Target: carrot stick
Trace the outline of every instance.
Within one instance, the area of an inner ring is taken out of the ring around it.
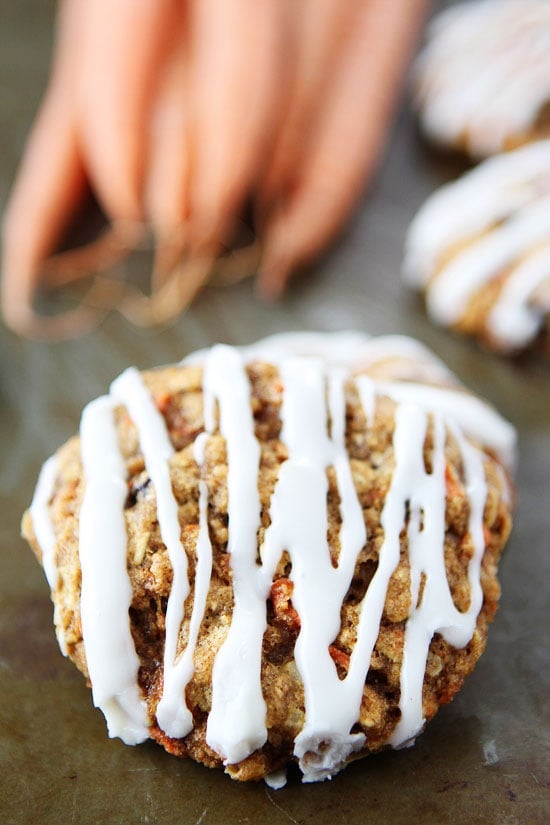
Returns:
[[[179,231],[188,218],[189,210],[188,198],[189,174],[189,89],[188,48],[186,26],[187,21],[182,14],[175,28],[173,42],[161,72],[150,117],[148,141],[148,165],[144,197],[147,216],[160,238],[170,237]]]
[[[270,141],[276,114],[279,69],[282,52],[278,38],[281,30],[280,16],[284,7],[283,3],[252,0],[196,0],[192,5],[192,133],[193,174],[190,181],[192,243],[195,250],[226,242],[231,232],[231,219],[237,217],[251,188]]]
[[[394,4],[383,0],[370,0],[359,8],[328,99],[324,101],[317,131],[311,140],[309,151],[298,174],[296,188],[278,212],[274,213],[265,229],[263,258],[259,281],[259,291],[266,297],[275,297],[281,293],[293,268],[312,259],[333,239],[342,226],[372,173],[381,151],[385,133],[394,108],[397,88],[426,5],[426,0],[409,0],[401,4],[399,15]]]
[[[286,86],[286,102],[272,155],[262,176],[260,194],[262,202],[259,206],[260,212],[265,211],[291,186],[304,154],[308,150],[310,133],[315,127],[317,118],[321,109],[320,105],[330,84],[336,61],[346,43],[349,20],[355,16],[354,5],[340,0],[304,0],[290,7],[290,23],[288,35],[290,64]]]
[[[73,82],[80,34],[77,5],[66,1],[61,8],[57,33],[57,51],[47,92],[28,140],[18,174],[4,217],[3,229],[2,292],[2,309],[7,325],[23,334],[32,334],[36,321],[32,304],[39,277],[39,270],[43,260],[52,251],[87,192],[83,161],[77,139],[73,105],[74,93]]]
[[[190,162],[189,91],[188,18],[183,13],[173,31],[173,42],[166,57],[166,64],[161,71],[149,123],[148,164],[144,198],[146,212],[156,236],[155,258],[151,282],[152,294],[161,288],[181,262],[187,243],[186,225],[189,217],[189,184]]]
[[[111,219],[137,221],[143,218],[142,195],[147,139],[147,117],[164,48],[181,4],[176,0],[74,0],[79,3],[85,31],[79,62],[78,89],[78,120],[90,178],[100,202]]]

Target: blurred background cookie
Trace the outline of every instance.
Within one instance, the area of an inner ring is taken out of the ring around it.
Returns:
[[[415,94],[422,129],[429,138],[440,145],[464,151],[475,158],[485,157],[534,139],[550,136],[550,4],[545,0],[481,0],[451,7],[434,18],[428,30],[426,46],[417,60],[415,78]]]
[[[426,201],[410,225],[405,248],[404,275],[406,282],[425,291],[427,311],[435,322],[479,339],[487,346],[503,353],[514,353],[538,342],[548,355],[550,306],[550,140],[543,140],[487,160],[458,180],[442,187]]]

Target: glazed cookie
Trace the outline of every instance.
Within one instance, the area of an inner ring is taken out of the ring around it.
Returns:
[[[134,745],[152,736],[171,753],[224,769],[232,778],[282,784],[287,763],[298,762],[305,782],[330,778],[349,761],[382,748],[410,745],[439,707],[453,698],[481,655],[500,594],[495,569],[510,528],[510,471],[514,458],[515,431],[492,408],[466,391],[434,356],[411,339],[350,334],[276,336],[248,349],[214,346],[179,365],[141,373],[131,367],[112,384],[109,395],[92,402],[83,412],[80,433],[44,465],[30,510],[24,516],[23,531],[43,565],[51,588],[59,644],[91,683],[94,704],[103,710],[110,734]]]
[[[427,200],[411,224],[405,245],[404,277],[408,283],[425,291],[428,312],[434,321],[480,339],[489,347],[505,353],[517,352],[538,341],[548,353],[550,309],[550,140],[544,140],[487,160],[455,182],[445,185]]]
[[[482,158],[531,140],[550,136],[550,3],[546,0],[481,0],[452,7],[436,16],[429,29],[427,44],[417,61],[414,82],[416,102],[423,130],[430,139],[442,145],[465,151],[475,158]]]

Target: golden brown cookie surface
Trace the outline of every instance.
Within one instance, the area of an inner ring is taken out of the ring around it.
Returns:
[[[550,137],[550,52],[548,45],[550,26],[550,7],[546,0],[476,0],[451,7],[435,17],[428,31],[427,43],[417,62],[415,76],[415,90],[421,125],[427,136],[438,144],[465,152],[477,159],[490,156],[524,143]]]
[[[84,412],[79,439],[71,440],[48,466],[23,529],[50,574],[59,638],[92,685],[95,702],[105,713],[110,732],[133,744],[150,735],[175,754],[222,766],[236,779],[259,779],[296,759],[309,782],[335,774],[349,759],[412,739],[442,703],[450,701],[481,654],[498,599],[496,564],[511,524],[507,474],[514,437],[510,427],[489,408],[462,389],[438,361],[408,339],[340,336],[312,337],[250,353],[217,346],[194,362],[141,375],[132,369],[115,381],[109,396],[92,403]],[[296,357],[305,350],[324,357]]]

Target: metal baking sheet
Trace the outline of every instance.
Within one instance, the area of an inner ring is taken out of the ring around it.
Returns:
[[[195,823],[203,825],[261,823],[268,825],[344,823],[456,823],[545,823],[550,821],[548,593],[550,577],[549,522],[550,408],[549,366],[533,359],[505,361],[430,325],[419,302],[400,285],[399,272],[404,231],[414,211],[435,187],[458,172],[457,163],[432,153],[418,138],[406,105],[398,119],[379,175],[341,243],[313,272],[295,282],[280,305],[260,304],[249,281],[228,289],[208,288],[178,323],[161,331],[135,331],[116,315],[84,339],[49,345],[26,342],[0,327],[0,538],[0,821],[6,825],[22,823]],[[193,350],[220,340],[235,344],[247,343],[272,332],[301,329],[328,330],[354,328],[375,334],[398,332],[413,335],[435,350],[468,385],[492,401],[519,429],[518,507],[514,530],[501,565],[502,601],[484,657],[456,700],[440,712],[413,749],[381,754],[356,763],[331,782],[306,787],[293,774],[285,790],[273,791],[263,784],[238,785],[220,772],[175,759],[151,742],[133,749],[107,737],[104,722],[78,672],[58,651],[51,623],[52,611],[45,577],[19,535],[19,518],[30,500],[41,462],[76,430],[82,405],[106,390],[111,379],[131,363],[143,368],[176,360]],[[3,5],[4,24],[0,28],[0,73],[3,79],[3,134],[0,173],[2,203],[46,77],[54,6],[33,0]]]

